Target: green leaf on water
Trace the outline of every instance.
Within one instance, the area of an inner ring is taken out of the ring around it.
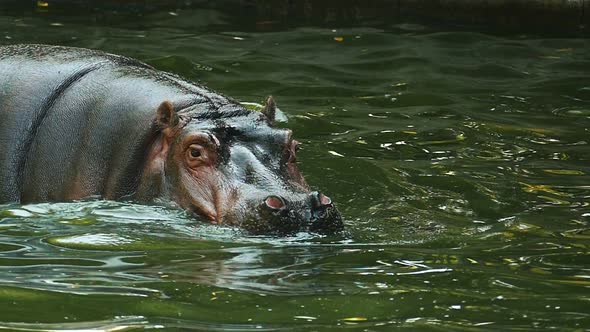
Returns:
[[[260,104],[261,103],[247,102],[241,102],[240,104],[246,108],[246,109],[254,111],[261,111],[264,109],[264,105]]]
[[[528,184],[523,182],[519,182],[523,187],[523,191],[530,193],[547,193],[563,197],[571,197],[571,195],[570,194],[561,192],[554,189],[550,186],[549,185],[537,184]]]

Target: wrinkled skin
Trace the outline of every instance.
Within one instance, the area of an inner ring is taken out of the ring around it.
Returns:
[[[0,202],[66,201],[95,197],[164,203],[176,206],[213,223],[240,226],[254,234],[288,234],[303,230],[325,233],[339,232],[343,227],[341,217],[330,198],[309,188],[296,165],[297,140],[293,140],[291,130],[274,128],[275,104],[270,97],[263,112],[249,111],[233,100],[171,74],[158,71],[144,64],[131,59],[89,50],[39,45],[17,45],[0,48],[0,156]]]
[[[141,195],[155,187],[163,188],[161,195],[176,203],[184,209],[205,217],[213,223],[239,225],[253,233],[291,233],[301,230],[309,230],[325,233],[334,233],[342,228],[341,218],[330,199],[321,193],[311,191],[296,166],[296,151],[299,143],[293,139],[291,130],[273,128],[271,118],[274,101],[269,99],[267,108],[260,114],[248,111],[237,105],[226,106],[227,111],[236,111],[244,114],[221,120],[200,119],[207,117],[188,109],[176,113],[172,104],[165,101],[158,110],[158,124],[162,133],[151,148],[150,161],[146,166],[143,182],[136,195]]]

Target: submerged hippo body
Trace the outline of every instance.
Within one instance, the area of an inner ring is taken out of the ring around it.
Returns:
[[[15,45],[0,47],[0,202],[28,202],[77,200],[91,197],[169,203],[219,224],[239,225],[254,233],[287,233],[305,230],[332,232],[342,228],[341,217],[328,197],[309,190],[295,163],[295,151],[298,143],[293,140],[289,130],[273,128],[275,108],[270,97],[264,112],[252,112],[233,100],[195,84],[132,59],[91,50],[41,45]]]

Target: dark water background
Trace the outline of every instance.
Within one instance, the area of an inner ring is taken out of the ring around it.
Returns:
[[[236,230],[206,225],[186,217],[182,212],[165,208],[104,201],[0,206],[0,328],[30,331],[63,330],[106,331],[143,329],[219,331],[392,331],[473,331],[540,330],[581,331],[590,329],[590,145],[590,43],[582,36],[480,32],[476,29],[393,22],[365,22],[349,25],[283,25],[270,21],[258,21],[217,10],[189,9],[97,18],[48,12],[30,15],[5,11],[0,17],[0,43],[44,43],[93,48],[138,58],[160,69],[174,72],[245,102],[258,102],[272,94],[304,147],[298,159],[308,182],[326,192],[337,202],[350,234],[329,239],[306,233],[288,238],[250,237]]]

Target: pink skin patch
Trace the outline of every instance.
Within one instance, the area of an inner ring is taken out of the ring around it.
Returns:
[[[215,135],[211,134],[211,136],[216,146],[219,147],[221,145],[219,140],[218,139]]]
[[[319,199],[322,206],[328,205],[332,203],[331,199],[327,196],[321,193]]]
[[[284,207],[284,204],[282,200],[275,196],[270,196],[265,200],[265,204],[269,207],[273,208],[274,209],[280,209]]]

